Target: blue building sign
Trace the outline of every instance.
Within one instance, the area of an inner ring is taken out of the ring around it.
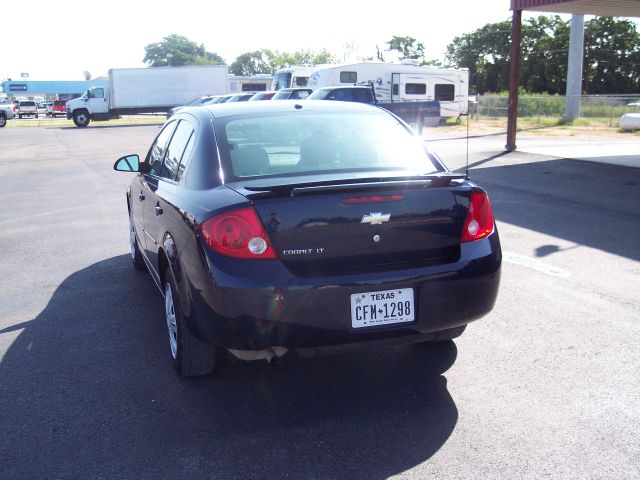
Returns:
[[[23,96],[47,96],[51,97],[55,96],[62,99],[79,96],[85,92],[91,87],[108,87],[108,80],[105,78],[86,81],[28,81],[23,80],[18,82],[12,81],[0,82],[1,90],[5,93]]]

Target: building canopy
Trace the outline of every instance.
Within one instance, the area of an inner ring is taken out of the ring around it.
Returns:
[[[520,10],[561,13],[607,16],[634,17],[640,16],[640,0],[511,0],[511,10]]]

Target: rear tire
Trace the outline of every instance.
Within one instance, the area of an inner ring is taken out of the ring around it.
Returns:
[[[210,374],[214,371],[219,356],[218,349],[214,346],[200,340],[193,335],[187,325],[180,302],[171,269],[167,268],[164,285],[165,301],[165,318],[168,330],[170,349],[173,361],[174,367],[180,376],[187,377]]]
[[[0,115],[0,128],[5,127],[7,122],[5,117],[2,115]]]

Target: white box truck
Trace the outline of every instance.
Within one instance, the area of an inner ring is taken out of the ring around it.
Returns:
[[[458,118],[468,112],[468,81],[469,73],[467,69],[449,69],[419,65],[410,59],[400,63],[366,62],[317,66],[309,78],[308,88],[315,89],[330,86],[369,84],[373,86],[377,101],[382,103],[440,101],[440,118]]]
[[[77,127],[86,127],[92,120],[97,121],[111,120],[125,114],[158,113],[165,113],[171,108],[185,104],[194,98],[200,96],[223,95],[228,93],[228,69],[226,65],[206,66],[160,67],[112,69],[108,71],[108,87],[92,87],[79,98],[67,102],[67,118],[72,119]]]

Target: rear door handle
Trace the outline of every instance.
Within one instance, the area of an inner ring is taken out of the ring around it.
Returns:
[[[144,201],[145,200],[145,196],[142,191],[141,191],[139,195],[139,197],[138,195],[140,201]]]
[[[163,210],[158,203],[155,207],[156,216],[163,214]]]

